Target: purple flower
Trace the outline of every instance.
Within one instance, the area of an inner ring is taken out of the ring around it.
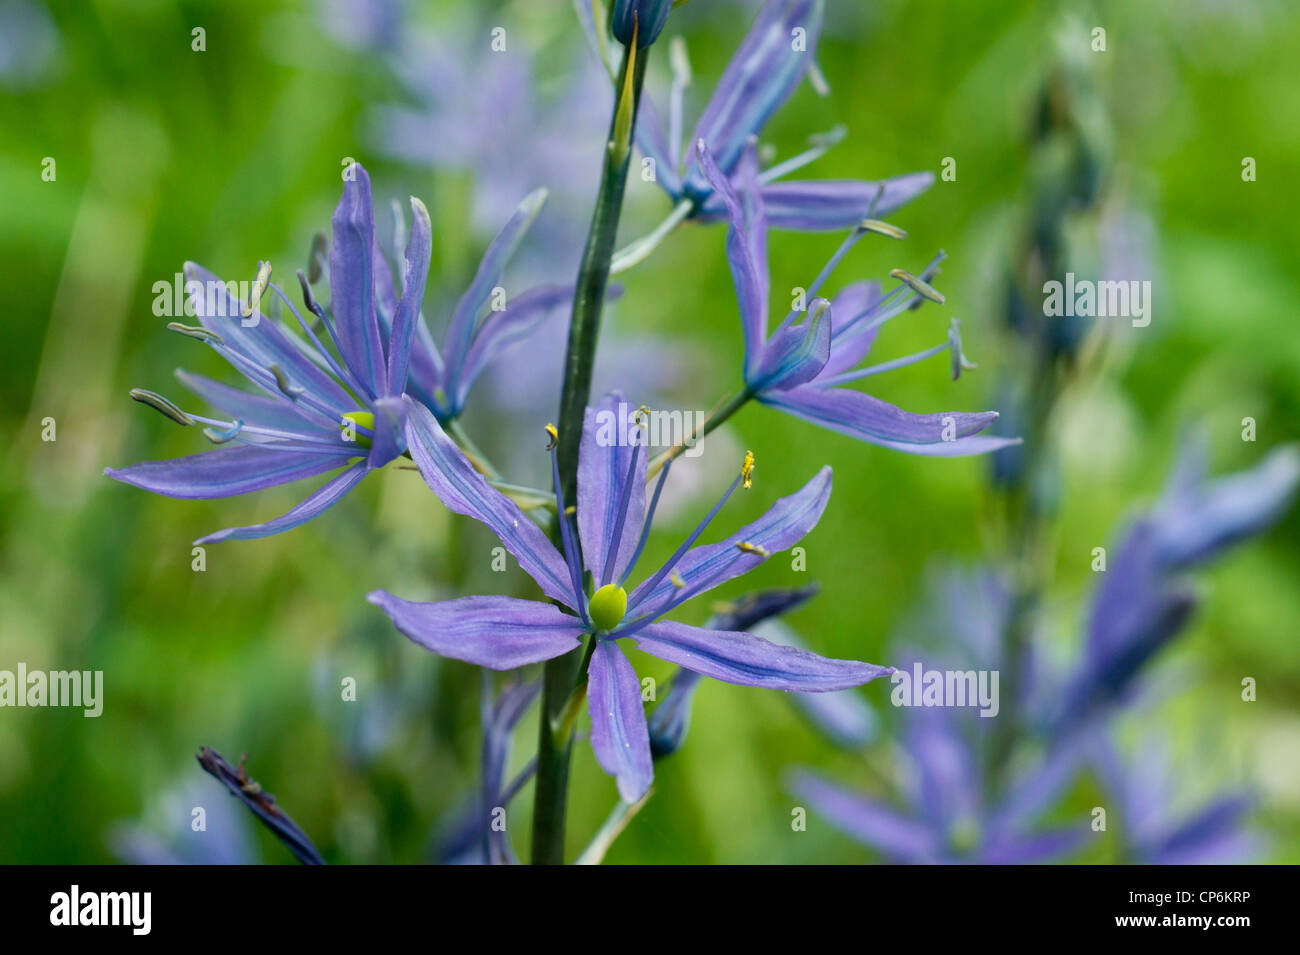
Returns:
[[[1270,528],[1291,506],[1300,478],[1300,454],[1294,446],[1278,447],[1253,469],[1208,483],[1204,435],[1196,434],[1186,443],[1159,504],[1133,521],[1113,556],[1093,597],[1083,658],[1077,674],[1055,697],[1060,701],[1052,717],[1058,730],[1078,723],[1079,717],[1127,697],[1144,665],[1182,630],[1196,606],[1196,596],[1176,575],[1208,561],[1230,546]]]
[[[983,453],[1016,443],[1020,439],[977,435],[997,419],[997,412],[912,414],[862,392],[839,386],[949,350],[954,378],[966,366],[955,320],[946,341],[922,353],[857,369],[870,350],[881,326],[896,315],[921,305],[923,298],[942,299],[925,281],[933,274],[937,261],[918,278],[898,271],[899,285],[886,296],[875,282],[859,282],[845,288],[831,301],[816,297],[826,279],[866,229],[857,227],[807,289],[807,313],[793,309],[769,337],[768,332],[769,282],[766,231],[768,222],[762,191],[758,186],[756,152],[752,141],[742,155],[738,173],[739,195],[702,142],[698,150],[703,169],[725,203],[730,221],[727,239],[727,253],[737,294],[744,338],[746,390],[761,402],[803,419],[868,442],[914,454],[952,456]]]
[[[812,66],[823,19],[823,0],[768,0],[728,66],[688,142],[705,142],[725,176],[732,175],[748,142],[792,94]],[[759,187],[774,227],[805,231],[846,228],[863,218],[873,206],[881,216],[895,210],[928,188],[934,179],[931,173],[916,173],[878,182],[844,180],[783,182],[779,179],[823,154],[837,136],[804,154],[767,170],[759,176]],[[676,203],[689,202],[689,217],[712,222],[726,217],[726,206],[693,151],[684,149],[681,134],[683,98],[690,74],[682,56],[677,58],[667,129],[663,124],[647,94],[642,97],[636,131],[637,142],[644,154],[654,160],[656,180]]]
[[[985,864],[1022,864],[1049,860],[1073,850],[1087,834],[1086,824],[1044,828],[1034,822],[1074,776],[1079,757],[1078,746],[1060,747],[1018,776],[1001,798],[989,799],[977,747],[960,731],[954,711],[946,708],[909,709],[903,747],[911,761],[902,809],[859,794],[806,771],[795,772],[789,783],[790,790],[839,829],[894,861],[915,864],[971,862]]]
[[[299,321],[302,338],[257,311],[257,302],[243,303],[220,280],[196,264],[186,263],[187,289],[201,326],[193,329],[175,322],[169,327],[205,341],[266,394],[252,394],[194,374],[177,372],[182,383],[229,417],[213,418],[188,414],[153,392],[135,390],[131,395],[184,425],[204,424],[207,438],[226,447],[178,459],[148,462],[104,472],[118,480],[170,497],[193,499],[225,498],[343,469],[286,514],[263,524],[221,530],[196,542],[265,537],[296,527],[331,507],[366,475],[404,453],[405,404],[401,401],[430,258],[431,232],[427,209],[412,197],[413,224],[407,244],[403,292],[398,299],[386,264],[376,252],[369,176],[354,164],[333,218],[334,240],[329,259],[332,299],[328,312],[315,302],[305,277],[298,273],[306,304],[324,326],[337,353],[331,352],[275,284],[268,285]],[[270,274],[264,264],[258,287]]]
[[[431,252],[431,223],[423,203],[412,197],[413,221],[405,246],[405,266],[399,291],[375,237],[369,176],[359,164],[352,167],[333,219],[334,240],[329,256],[330,306],[316,303],[306,276],[298,272],[305,303],[326,331],[332,351],[263,270],[249,304],[232,294],[226,284],[198,265],[186,263],[186,288],[201,327],[172,323],[169,327],[207,343],[264,393],[256,395],[189,372],[177,372],[182,383],[226,416],[217,418],[188,413],[160,395],[136,388],[131,395],[185,426],[198,424],[219,449],[177,459],[147,462],[104,472],[115,479],[170,497],[196,500],[230,497],[343,469],[283,516],[265,523],[219,531],[199,539],[197,543],[266,537],[298,526],[330,508],[370,473],[406,452],[404,391],[423,399],[446,421],[458,415],[476,378],[501,348],[531,332],[551,307],[572,294],[565,287],[541,286],[522,293],[507,304],[496,284],[504,264],[545,197],[541,192],[528,197],[488,250],[474,280],[452,314],[443,354],[435,345],[420,313]],[[256,298],[269,287],[296,318],[302,335],[283,328],[258,310]]]
[[[709,630],[660,619],[682,603],[748,571],[803,538],[818,522],[830,495],[831,471],[826,467],[799,492],[776,503],[764,516],[717,544],[694,546],[731,494],[751,481],[751,456],[719,502],[663,566],[629,593],[624,587],[645,545],[668,468],[664,468],[647,502],[647,458],[638,427],[626,436],[616,410],[624,397],[614,392],[586,413],[579,460],[575,534],[558,496],[559,480],[553,463],[562,551],[557,549],[519,507],[487,483],[425,408],[412,404],[408,418],[408,438],[412,455],[427,483],[449,509],[486,523],[553,603],[494,596],[471,596],[434,604],[401,600],[382,590],[368,595],[410,639],[439,654],[501,671],[554,658],[577,648],[590,633],[587,694],[592,718],[591,741],[600,765],[617,779],[621,798],[633,804],[647,791],[654,773],[639,680],[617,641],[628,637],[645,652],[704,675],[736,684],[808,692],[830,691],[864,683],[891,670],[870,664],[832,659],[770,643],[745,632]],[[594,591],[589,597],[582,584],[585,572],[590,572]]]

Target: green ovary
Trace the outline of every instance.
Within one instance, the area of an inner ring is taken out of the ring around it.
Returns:
[[[361,433],[360,429],[364,429],[372,434],[374,430],[374,414],[369,412],[357,411],[342,415],[340,429],[346,439],[351,434],[350,440],[355,440],[359,447],[370,449],[372,442],[370,435]]]
[[[596,590],[590,599],[589,610],[591,621],[598,630],[609,631],[616,627],[623,619],[627,608],[627,593],[623,588],[614,584],[608,584]]]

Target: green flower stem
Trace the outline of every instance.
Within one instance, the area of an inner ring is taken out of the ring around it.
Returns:
[[[578,454],[585,410],[589,403],[592,374],[610,268],[623,202],[631,156],[630,138],[640,100],[649,50],[633,54],[625,49],[593,217],[578,276],[566,356],[560,409],[558,459],[564,501],[570,505],[575,499]],[[564,864],[567,788],[573,741],[572,725],[560,740],[552,732],[552,725],[564,725],[564,715],[581,676],[583,653],[576,650],[544,664],[531,856],[532,864]]]
[[[633,805],[621,801],[612,811],[589,845],[576,860],[576,865],[599,865],[610,847],[634,816],[645,805],[653,791],[651,790]]]

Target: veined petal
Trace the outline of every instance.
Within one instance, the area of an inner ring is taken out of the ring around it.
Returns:
[[[912,414],[865,393],[848,388],[821,388],[814,385],[804,385],[784,391],[765,392],[758,398],[762,403],[782,409],[811,422],[871,443],[915,454],[935,456],[957,456],[985,453],[1019,442],[1019,438],[970,437],[993,423],[998,417],[996,412]],[[953,440],[944,440],[945,429],[949,430]]]
[[[352,178],[345,180],[343,194],[332,218],[333,238],[330,253],[331,308],[341,351],[349,369],[370,392],[366,397],[375,398],[386,391],[386,367],[375,302],[375,282],[372,256],[375,244],[371,187],[368,175],[359,163],[348,170]]]
[[[390,338],[387,368],[388,394],[396,398],[403,393],[407,379],[413,339],[418,321],[431,257],[431,226],[428,212],[421,200],[411,197],[412,224],[405,251],[405,274],[402,294],[394,313]]]
[[[409,450],[427,484],[449,509],[477,520],[489,527],[547,595],[570,607],[578,599],[572,592],[568,569],[563,558],[538,527],[509,498],[490,486],[482,475],[474,469],[458,446],[446,435],[429,409],[408,399],[407,437]]]
[[[441,391],[445,394],[445,368],[441,354],[423,317],[418,315],[409,362],[408,376],[405,386],[407,392],[431,408],[439,406],[435,396]]]
[[[686,588],[681,590],[673,583],[671,574],[660,581],[652,591],[646,592],[647,581],[635,589],[629,597],[628,620],[647,615],[658,616],[685,595],[693,597],[752,569],[765,559],[754,549],[761,549],[770,555],[785,550],[804,537],[817,523],[826,507],[831,489],[831,468],[825,467],[799,491],[779,500],[760,518],[719,543],[694,547],[685,553],[673,569]],[[742,550],[738,544],[752,545],[752,549]]]
[[[330,480],[281,517],[261,524],[222,530],[198,539],[195,544],[204,544],[230,539],[246,540],[267,537],[295,528],[319,515],[342,499],[368,472],[364,462],[357,462]]]
[[[944,847],[938,834],[917,821],[809,773],[799,772],[791,781],[788,787],[792,793],[809,804],[837,827],[867,845],[893,859],[914,863],[936,862],[942,858]]]
[[[775,332],[763,351],[762,358],[751,375],[747,374],[747,383],[755,392],[786,389],[803,384],[817,376],[825,366],[831,354],[832,319],[830,304],[824,299],[816,299],[809,305],[806,320],[800,324],[784,324]]]
[[[746,376],[757,365],[763,350],[766,337],[768,306],[768,286],[767,261],[755,261],[754,254],[757,249],[765,250],[765,243],[755,243],[750,237],[750,221],[746,214],[746,207],[728,179],[717,166],[706,146],[698,144],[697,153],[705,174],[725,203],[729,222],[726,244],[726,252],[736,291],[744,338]]]
[[[463,406],[471,387],[493,358],[505,347],[528,336],[558,307],[572,303],[574,286],[553,284],[534,287],[511,299],[504,310],[490,313],[477,330],[457,380],[457,393],[455,399],[458,406]]]
[[[758,132],[770,117],[791,95],[813,62],[822,24],[823,0],[770,0],[763,9],[721,78],[693,134],[692,140],[704,140],[713,152],[719,167],[727,173],[733,170],[748,137]],[[693,164],[686,179],[686,191],[697,196],[706,196],[711,188],[709,180],[702,175],[698,164]],[[802,44],[796,44],[793,32],[797,28],[804,31]]]
[[[682,183],[677,167],[679,159],[674,153],[678,145],[668,143],[666,129],[648,93],[643,93],[637,113],[635,132],[635,142],[645,156],[652,159],[655,164],[655,179],[659,186],[675,199],[681,195]]]
[[[611,580],[620,579],[638,544],[646,510],[646,477],[649,448],[632,446],[622,435],[635,436],[638,427],[626,419],[632,413],[622,392],[605,394],[597,406],[586,408],[579,454],[577,511],[577,525],[585,566],[593,573],[597,587],[604,583],[603,573],[610,551],[614,553]],[[627,496],[626,512],[618,541],[613,540],[619,511],[625,492]],[[639,459],[636,468],[630,469],[634,453]]]
[[[278,365],[293,383],[304,388],[331,408],[340,412],[355,407],[356,402],[339,383],[301,352],[279,326],[267,316],[256,309],[246,320],[243,316],[243,303],[229,292],[229,286],[206,269],[192,262],[186,262],[183,268],[187,280],[186,291],[201,325],[220,336],[227,346],[260,367]],[[270,393],[279,394],[261,382],[256,382]]]
[[[554,658],[578,647],[584,631],[578,619],[547,603],[500,596],[471,596],[443,602],[419,602],[402,600],[382,589],[369,594],[366,599],[386,612],[399,631],[416,643],[440,655],[496,670],[508,670]]]
[[[215,408],[236,419],[243,419],[247,424],[261,426],[317,440],[322,432],[316,422],[300,414],[292,402],[278,398],[252,394],[223,384],[205,376],[178,369],[174,374],[183,385]]]
[[[846,334],[836,336],[836,330],[847,325],[866,312],[884,297],[880,284],[872,280],[865,280],[847,285],[831,299],[831,349],[829,359],[816,378],[824,379],[846,372],[858,366],[868,356],[882,326],[861,321]]]
[[[933,173],[907,174],[878,181],[841,180],[779,181],[760,186],[769,224],[773,228],[795,231],[828,231],[852,228],[869,215],[879,218],[889,215],[928,189],[934,182]],[[703,202],[697,217],[702,221],[716,221],[725,215],[725,205],[714,195]]]
[[[232,446],[175,459],[144,462],[119,469],[107,468],[105,474],[117,480],[170,497],[184,499],[209,499],[231,497],[321,474],[342,467],[355,453],[341,451],[338,455],[276,449],[273,444]]]
[[[591,743],[599,764],[610,775],[616,777],[620,797],[629,804],[635,803],[646,793],[653,778],[653,766],[640,683],[632,666],[613,640],[602,640],[596,645],[588,669],[588,701],[591,720]]]
[[[731,684],[801,692],[824,692],[856,686],[892,672],[892,668],[855,661],[827,658],[798,648],[772,643],[747,632],[711,630],[670,621],[660,621],[644,628],[630,638],[645,652],[693,671]]]
[[[525,198],[488,247],[469,287],[458,302],[448,326],[444,347],[449,390],[458,391],[461,370],[467,358],[480,313],[500,279],[504,268],[539,213],[547,195],[545,189],[539,189]]]

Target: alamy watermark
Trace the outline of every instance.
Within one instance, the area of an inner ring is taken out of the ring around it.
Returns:
[[[18,662],[16,671],[0,670],[0,707],[82,707],[86,718],[100,717],[103,707],[103,671],[50,671],[36,670],[29,672],[24,662]]]
[[[1097,281],[1075,278],[1074,272],[1067,272],[1064,283],[1053,279],[1042,286],[1045,297],[1043,308],[1046,317],[1131,317],[1133,327],[1146,327],[1151,321],[1151,281],[1124,280],[1108,281]]]
[[[999,670],[948,670],[926,669],[921,662],[915,662],[910,672],[900,668],[891,675],[891,704],[900,707],[978,707],[980,717],[995,718],[999,711]]]
[[[603,447],[669,447],[681,445],[687,448],[683,453],[686,457],[698,457],[703,451],[699,438],[708,416],[707,412],[684,410],[653,410],[643,406],[634,408],[625,402],[620,402],[616,410],[604,409],[598,410],[595,417],[597,445]]]

